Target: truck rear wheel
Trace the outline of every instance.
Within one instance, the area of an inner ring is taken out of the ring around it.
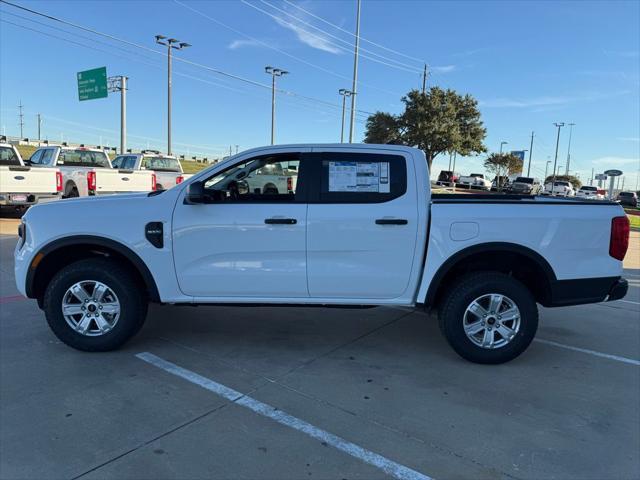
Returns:
[[[535,300],[531,293],[522,283],[510,276],[496,272],[479,272],[465,276],[450,286],[439,311],[439,323],[441,331],[453,349],[462,357],[472,362],[486,364],[497,364],[507,362],[517,357],[527,349],[534,337],[538,327],[538,312]]]
[[[140,330],[145,320],[147,309],[147,301],[144,295],[140,295],[140,289],[130,271],[116,262],[100,258],[93,258],[78,261],[67,266],[58,272],[53,278],[46,289],[43,302],[43,308],[49,326],[61,341],[74,348],[85,351],[110,351],[120,347]]]

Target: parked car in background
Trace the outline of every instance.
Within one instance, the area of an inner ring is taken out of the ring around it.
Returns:
[[[62,176],[60,170],[56,168],[50,168],[34,169],[24,163],[19,152],[13,145],[6,143],[0,143],[0,206],[21,209],[34,204],[56,200],[62,198]]]
[[[165,190],[179,184],[192,175],[185,175],[181,164],[176,157],[169,155],[162,155],[159,151],[151,150],[144,150],[140,153],[130,153],[117,156],[112,162],[113,167],[122,170],[136,171],[140,170],[145,171],[153,171],[156,176],[156,188],[159,190]]]
[[[467,176],[461,176],[456,183],[462,187],[479,189],[486,190],[490,190],[491,186],[491,182],[485,178],[484,174],[472,173]]]
[[[566,197],[575,196],[575,191],[571,183],[567,181],[557,181],[546,183],[544,187],[544,194],[547,195],[561,196]]]
[[[69,198],[83,196],[152,191],[156,189],[156,178],[154,173],[150,171],[122,171],[113,169],[108,157],[103,150],[83,147],[50,146],[37,149],[29,159],[29,165],[40,168],[47,167],[58,167],[62,174],[63,198]]]
[[[454,173],[453,171],[449,171],[441,170],[439,174],[438,178],[436,182],[437,185],[444,185],[451,186],[455,182],[457,182],[460,176],[458,173]]]
[[[510,182],[508,191],[511,193],[517,194],[538,195],[542,192],[543,188],[539,179],[532,177],[516,177],[514,181],[511,184]]]
[[[558,198],[521,199],[459,194],[432,195],[424,152],[407,146],[363,144],[317,145],[273,145],[246,151],[197,174],[182,184],[154,195],[106,196],[88,201],[59,202],[30,209],[23,218],[14,254],[16,286],[21,294],[38,301],[54,334],[63,342],[82,351],[108,351],[120,347],[143,327],[149,302],[177,304],[282,305],[353,307],[374,306],[416,307],[437,310],[443,335],[458,354],[473,362],[493,364],[509,361],[522,353],[534,339],[538,325],[538,303],[547,308],[615,300],[625,296],[629,284],[622,276],[630,223],[621,206],[612,202],[574,202]],[[294,169],[300,176],[294,192],[257,191],[247,187],[254,172]]]
[[[600,200],[604,199],[604,195],[599,192],[597,187],[593,186],[583,185],[578,189],[576,193],[576,197],[586,199],[593,199]]]
[[[627,205],[633,207],[638,207],[638,197],[635,192],[627,191],[621,191],[617,196],[616,200],[622,205]]]

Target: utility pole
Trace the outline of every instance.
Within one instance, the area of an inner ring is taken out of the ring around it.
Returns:
[[[533,145],[534,137],[535,135],[533,130],[531,134],[531,139],[529,153],[529,159],[527,173],[527,177],[531,176],[530,175],[530,170],[532,158]]]
[[[355,125],[355,119],[357,87],[358,61],[359,47],[360,39],[359,35],[360,29],[360,22],[361,0],[357,0],[357,10],[356,23],[355,44],[354,58],[353,81],[351,92],[351,103],[350,120],[349,139],[349,143],[353,142],[354,129]]]
[[[37,115],[38,139],[39,144],[40,146],[41,134],[41,115],[39,112]]]
[[[555,183],[556,179],[556,171],[558,152],[560,133],[560,129],[565,125],[563,121],[559,123],[554,123],[554,124],[557,128],[557,139],[555,153],[553,172],[553,177],[552,190]]]
[[[127,83],[128,77],[120,75],[122,76],[109,77],[109,83],[108,88],[110,92],[120,92],[121,96],[121,110],[120,149],[120,154],[125,154],[127,149],[126,128],[126,99]]]
[[[425,62],[424,67],[424,69],[422,77],[422,94],[425,95],[426,93],[426,85],[428,73],[427,66]]]
[[[568,143],[567,157],[567,161],[565,175],[569,175],[570,165],[570,153],[572,134],[572,127],[576,124],[574,123],[569,123],[570,131]]]
[[[238,154],[239,146],[237,143],[235,146],[235,152],[236,156]]]
[[[168,75],[167,90],[167,154],[172,155],[171,132],[171,98],[172,76],[172,49],[180,50],[192,46],[189,44],[173,38],[168,38],[162,35],[156,35],[155,37],[156,43],[167,47],[167,53],[168,67],[167,71]]]
[[[267,65],[264,72],[272,76],[272,98],[271,121],[271,145],[274,145],[275,137],[275,107],[276,81],[276,77],[280,77],[289,73],[289,72],[281,69],[272,67]]]
[[[592,168],[592,174],[591,176],[589,185],[591,186],[593,185],[594,175],[594,168]]]
[[[20,136],[20,140],[24,139],[23,138],[24,117],[23,110],[23,105],[20,99],[20,102],[18,106],[19,110],[19,116]]]
[[[340,143],[344,143],[344,127],[345,121],[346,101],[346,97],[347,97],[351,96],[352,92],[348,90],[344,89],[339,89],[339,93],[342,97],[342,117],[341,126]]]
[[[546,182],[548,170],[548,167],[551,162],[549,159],[548,161],[546,161],[545,169],[545,173],[543,182]]]
[[[455,166],[457,155],[457,151],[454,151],[453,161],[452,168],[452,179],[453,193],[455,193],[456,184],[455,181]]]

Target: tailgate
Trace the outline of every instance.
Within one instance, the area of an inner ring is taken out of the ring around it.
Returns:
[[[104,193],[144,192],[153,190],[153,173],[149,171],[118,170],[114,169],[95,169],[96,179],[96,190],[97,194]]]
[[[33,168],[26,166],[17,166],[15,167],[0,167],[0,192],[5,193],[29,193],[34,194],[55,193],[57,189],[56,173],[58,169],[48,168]]]

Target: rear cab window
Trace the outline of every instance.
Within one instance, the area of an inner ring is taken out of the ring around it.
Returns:
[[[13,148],[5,146],[0,146],[0,166],[20,166],[21,164],[19,159]]]
[[[110,168],[110,164],[107,156],[104,152],[81,149],[62,149],[58,157],[57,164],[63,166],[88,167]]]
[[[179,161],[175,158],[159,156],[154,156],[152,157],[146,156],[142,158],[141,168],[157,171],[176,172],[181,173],[182,171]]]

